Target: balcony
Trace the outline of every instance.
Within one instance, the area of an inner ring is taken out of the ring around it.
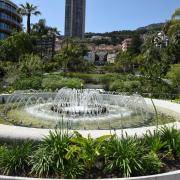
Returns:
[[[5,27],[1,27],[0,25],[0,32],[3,32],[9,34],[12,32],[12,29]]]
[[[14,20],[9,17],[8,17],[1,15],[0,16],[0,21],[3,21],[12,25],[12,26],[19,27],[17,28],[22,29],[21,23],[18,23],[18,22]]]
[[[18,13],[17,13],[16,9],[15,9],[11,7],[9,7],[5,5],[0,3],[0,10],[5,10],[10,13],[12,13],[21,19],[22,19],[21,15]]]

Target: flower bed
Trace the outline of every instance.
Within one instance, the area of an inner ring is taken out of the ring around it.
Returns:
[[[76,131],[72,136],[67,131],[59,130],[50,133],[50,135],[45,138],[40,142],[26,142],[19,144],[7,144],[2,143],[0,147],[0,172],[5,175],[16,176],[50,178],[90,178],[94,179],[99,178],[110,178],[131,177],[135,177],[156,174],[172,171],[180,169],[180,131],[174,128],[163,127],[159,130],[147,133],[141,138],[125,136],[119,138],[115,135],[107,135],[94,139],[90,137],[85,138]]]

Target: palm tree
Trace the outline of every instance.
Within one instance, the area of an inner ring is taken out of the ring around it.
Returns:
[[[178,10],[177,8],[173,14],[172,13],[171,20],[167,21],[167,23],[165,25],[164,29],[165,33],[167,33],[170,37],[176,32],[180,29],[180,18],[179,20],[180,14],[180,8],[178,8]]]
[[[19,9],[18,10],[19,13],[23,16],[27,16],[27,32],[30,33],[31,31],[31,16],[34,15],[36,16],[42,14],[40,13],[42,12],[38,11],[37,10],[38,7],[33,5],[34,4],[31,4],[27,2],[26,3],[25,5],[21,4]]]
[[[41,35],[46,36],[44,35],[49,36],[59,36],[60,34],[60,32],[56,29],[58,28],[54,28],[46,25],[46,20],[44,19],[40,19],[38,23],[37,23],[32,26],[32,30],[31,32],[36,34],[40,36],[43,36]]]
[[[176,9],[172,16],[172,20],[176,19],[176,18],[180,17],[180,8]]]

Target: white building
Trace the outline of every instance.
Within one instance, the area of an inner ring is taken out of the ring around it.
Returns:
[[[129,38],[125,39],[122,43],[122,50],[123,52],[127,51],[130,46],[131,48],[132,42],[132,38]]]
[[[161,31],[161,33],[160,31],[154,39],[154,42],[155,46],[160,48],[167,47],[169,42],[169,40],[168,35],[167,37],[163,31]]]
[[[90,63],[94,63],[95,62],[95,58],[96,56],[95,52],[88,52],[86,56],[84,56],[84,59],[90,62]]]
[[[115,54],[108,54],[107,57],[107,62],[112,64],[116,62],[115,61],[117,56],[117,54],[113,53]]]

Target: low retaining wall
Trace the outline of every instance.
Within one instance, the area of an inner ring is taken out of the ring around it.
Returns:
[[[0,139],[5,140],[13,141],[14,140],[24,140],[28,139],[37,141],[41,141],[43,137],[48,136],[49,132],[49,131],[53,131],[55,130],[47,129],[43,129],[33,128],[14,126],[4,125],[0,125]],[[116,131],[112,130],[78,130],[78,131],[82,136],[87,138],[89,134],[93,138],[97,138],[104,135],[115,134],[120,138],[121,138],[123,134],[125,137],[127,133],[129,135],[127,136],[132,136],[132,137],[136,135],[137,137],[141,137],[145,134],[150,131],[153,132],[155,129],[156,131],[156,126],[152,126],[150,127],[130,128],[129,129],[117,130]],[[178,129],[180,129],[180,122],[175,122],[177,123],[170,123],[165,125],[169,127],[174,127]],[[69,130],[69,133],[73,133],[73,130]],[[159,126],[160,129],[163,126]]]
[[[110,180],[180,180],[180,170],[178,171],[177,171],[161,174],[149,176],[138,177],[132,178],[113,178]],[[30,178],[20,177],[0,176],[0,179],[3,180],[36,180],[39,178]],[[51,179],[38,179],[41,180],[53,180]],[[105,180],[107,179],[103,179],[101,180]]]

